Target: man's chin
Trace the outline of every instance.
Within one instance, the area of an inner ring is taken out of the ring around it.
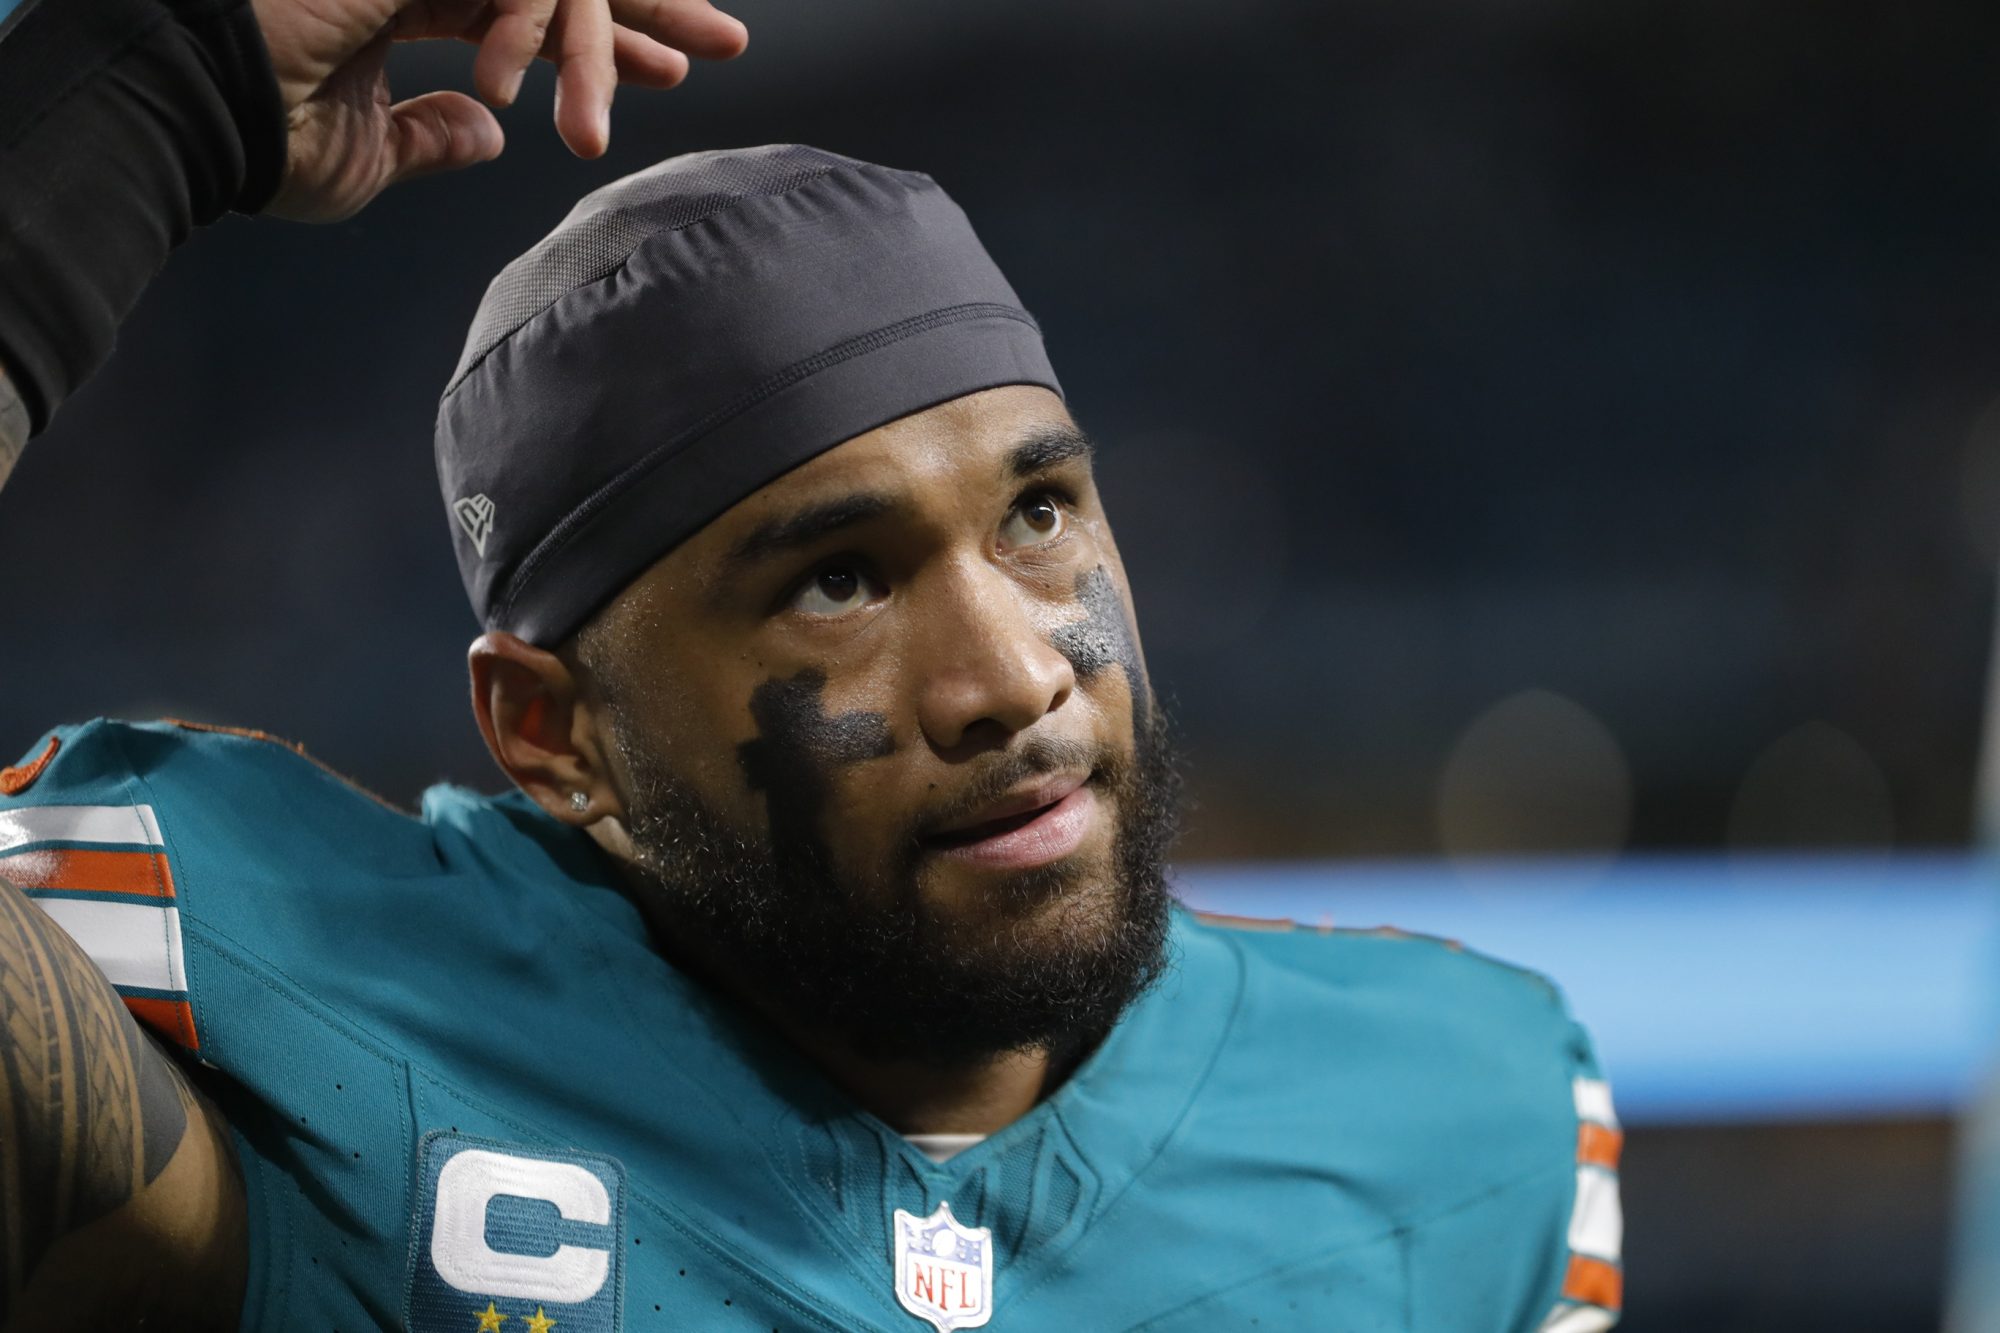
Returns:
[[[1011,1050],[1052,1049],[1097,1040],[1153,981],[1164,963],[1167,909],[1164,891],[1153,885],[1135,891],[1107,870],[1092,874],[1073,866],[1052,866],[988,887],[983,902],[928,906],[902,957],[875,973],[876,984],[890,980],[898,994],[897,1012],[922,1016],[912,1027],[878,1021],[848,1029],[856,1050],[884,1055],[911,1053],[937,1063],[976,1061]]]
[[[1043,952],[1084,947],[1117,933],[1130,909],[1127,890],[1118,878],[1109,852],[1087,858],[1080,856],[1014,873],[970,872],[952,865],[929,867],[919,882],[922,910],[939,936],[949,939],[955,951],[977,954],[983,940],[990,949]]]

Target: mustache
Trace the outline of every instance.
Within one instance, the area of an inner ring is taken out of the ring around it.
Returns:
[[[1034,737],[986,759],[960,791],[927,807],[912,821],[907,841],[913,845],[966,818],[1034,779],[1055,774],[1084,772],[1091,781],[1103,781],[1115,790],[1123,788],[1132,764],[1126,752],[1107,744],[1052,737]]]

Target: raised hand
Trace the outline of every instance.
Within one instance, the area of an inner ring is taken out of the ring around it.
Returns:
[[[385,72],[391,42],[452,37],[477,44],[474,85],[486,103],[501,108],[514,101],[527,66],[539,56],[559,66],[555,124],[564,141],[581,157],[597,157],[608,147],[610,106],[617,83],[669,89],[686,76],[689,56],[724,60],[740,53],[748,41],[745,27],[704,0],[253,0],[289,116],[288,161],[284,183],[265,212],[298,220],[331,221],[352,215],[395,181],[487,161],[505,145],[500,124],[486,104],[463,93],[440,90],[393,102]]]

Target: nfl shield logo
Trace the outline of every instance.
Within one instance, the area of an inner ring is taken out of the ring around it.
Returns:
[[[928,1218],[920,1218],[900,1208],[895,1213],[895,1275],[898,1300],[907,1311],[931,1323],[938,1333],[986,1325],[992,1310],[993,1251],[990,1228],[967,1228],[954,1219],[947,1201]]]

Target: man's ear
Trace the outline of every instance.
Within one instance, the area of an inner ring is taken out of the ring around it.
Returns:
[[[484,741],[503,772],[553,818],[580,828],[608,817],[623,818],[622,806],[605,749],[609,730],[584,694],[574,672],[557,654],[534,646],[505,632],[482,634],[467,650],[473,706]]]

